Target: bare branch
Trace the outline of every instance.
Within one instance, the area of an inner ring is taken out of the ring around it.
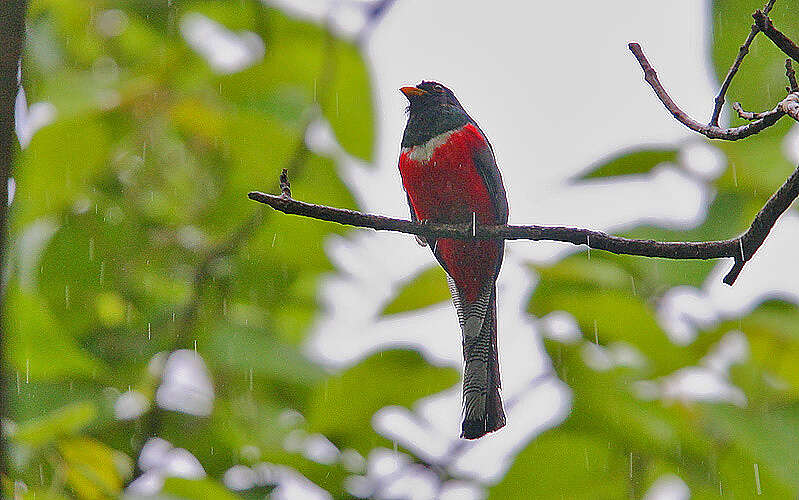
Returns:
[[[726,240],[703,242],[663,242],[652,240],[638,240],[609,235],[603,232],[586,229],[559,226],[515,225],[477,226],[475,230],[471,224],[418,223],[408,220],[392,218],[349,210],[302,202],[285,195],[273,195],[255,191],[248,194],[250,199],[266,204],[280,212],[358,227],[412,234],[429,239],[444,238],[467,239],[491,239],[547,241],[556,241],[580,245],[586,245],[590,248],[620,254],[676,259],[703,259],[733,258],[736,263],[724,279],[725,283],[732,285],[745,264],[760,247],[779,217],[799,195],[799,167],[758,213],[749,229],[739,237]]]
[[[775,28],[771,20],[768,16],[768,10],[761,11],[759,10],[752,15],[755,21],[755,26],[758,30],[763,32],[778,48],[795,61],[799,62],[799,47],[794,42],[781,32]]]
[[[472,224],[421,223],[326,206],[307,203],[293,199],[255,191],[248,194],[249,198],[264,203],[281,212],[352,226],[417,235],[432,239],[441,238],[468,239],[544,240],[565,242],[577,245],[587,245],[591,248],[622,254],[679,259],[708,259],[726,257],[735,257],[736,246],[732,240],[719,242],[659,242],[651,240],[634,240],[611,235],[598,231],[576,228],[555,226],[519,225],[476,226],[474,236]]]
[[[733,78],[737,72],[744,58],[749,53],[749,47],[757,34],[760,30],[757,24],[753,24],[745,42],[740,48],[737,56],[729,70],[721,86],[718,94],[715,99],[715,103],[712,115],[709,125],[718,127],[718,122],[723,105],[725,101],[725,96]],[[762,11],[767,15],[770,12],[776,0],[769,0]]]
[[[677,106],[659,81],[657,73],[647,59],[638,43],[633,42],[627,45],[638,61],[644,73],[645,80],[652,88],[659,99],[670,113],[681,123],[687,127],[709,138],[735,141],[756,134],[773,125],[786,113],[778,107],[771,111],[764,113],[760,119],[739,127],[729,128],[722,128],[715,125],[706,125],[699,122],[690,117]]]

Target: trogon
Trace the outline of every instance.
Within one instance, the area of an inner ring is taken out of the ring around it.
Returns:
[[[480,128],[464,109],[452,91],[437,82],[423,81],[418,86],[400,88],[409,101],[407,124],[402,138],[399,168],[413,221],[423,222],[462,223],[487,225],[506,224],[508,220],[508,204],[506,194],[490,143]],[[462,438],[475,439],[504,426],[506,421],[500,396],[500,380],[497,345],[496,282],[504,254],[504,240],[485,240],[440,238],[426,242],[445,271],[461,328],[464,363]]]

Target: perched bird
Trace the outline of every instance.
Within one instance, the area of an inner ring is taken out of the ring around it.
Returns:
[[[413,221],[423,221],[491,225],[508,223],[508,206],[506,194],[490,143],[476,122],[469,116],[451,90],[434,81],[424,81],[418,85],[399,89],[409,100],[408,119],[402,140],[399,168]],[[475,439],[505,426],[506,420],[499,392],[500,382],[497,346],[496,282],[504,254],[504,240],[465,240],[440,238],[428,243],[437,260],[445,270],[461,328],[464,362],[462,438]]]

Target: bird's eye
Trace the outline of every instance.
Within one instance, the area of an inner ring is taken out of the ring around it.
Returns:
[[[438,92],[443,92],[444,88],[440,84],[436,84],[438,85],[435,85],[434,90]]]

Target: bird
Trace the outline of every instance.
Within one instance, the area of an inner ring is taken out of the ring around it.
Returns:
[[[400,89],[408,101],[408,119],[402,138],[398,165],[412,220],[416,222],[463,223],[486,225],[507,224],[509,211],[507,197],[491,144],[479,126],[469,115],[451,90],[436,81],[423,81],[415,86],[407,86]],[[504,255],[504,240],[436,238],[433,242],[418,238],[421,244],[429,246],[438,262],[444,268],[461,329],[464,363],[461,438],[476,439],[503,427],[506,423],[500,392],[500,378],[497,345],[496,282]]]

